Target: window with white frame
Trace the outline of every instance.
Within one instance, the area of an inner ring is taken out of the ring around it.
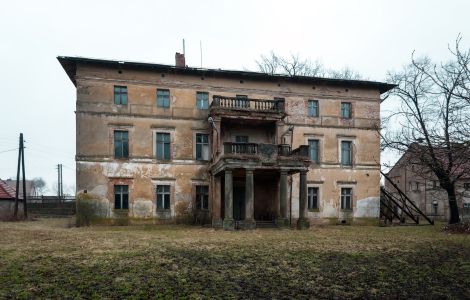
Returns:
[[[165,108],[169,108],[170,106],[170,91],[166,89],[157,89],[157,107]]]
[[[197,92],[196,95],[196,105],[197,109],[203,110],[207,110],[208,108],[209,98],[209,94],[206,92]]]
[[[157,210],[169,210],[170,208],[170,185],[157,185],[156,188],[156,204]]]
[[[209,194],[209,187],[206,185],[197,185],[196,188],[196,198],[195,205],[197,210],[207,210],[209,205],[208,206]]]
[[[353,189],[351,188],[341,188],[341,209],[344,210],[352,210],[352,205]]]
[[[159,160],[171,160],[170,151],[171,140],[170,133],[162,132],[157,132],[156,135],[156,158]]]
[[[128,209],[128,204],[129,196],[128,189],[128,185],[114,185],[114,196],[115,202],[114,209]]]
[[[309,157],[312,162],[319,163],[319,140],[317,139],[310,139],[308,140],[309,150]]]
[[[346,166],[351,166],[352,164],[352,142],[350,141],[341,141],[341,165]]]
[[[207,134],[197,133],[196,136],[196,160],[209,160],[209,135]]]
[[[308,209],[310,210],[314,210],[318,209],[319,205],[318,207],[319,188],[317,187],[308,187]]]

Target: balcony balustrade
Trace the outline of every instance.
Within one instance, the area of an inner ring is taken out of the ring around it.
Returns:
[[[211,104],[211,109],[217,108],[217,109],[240,110],[252,111],[261,112],[280,113],[284,111],[284,100],[267,100],[255,99],[236,97],[229,97],[213,95],[213,100]]]
[[[301,157],[308,158],[309,156],[308,145],[301,145],[298,149],[291,150],[291,146],[287,144],[282,144],[278,145],[270,144],[243,143],[226,142],[224,144],[224,153],[227,154],[257,155],[266,156],[271,156],[277,154],[277,156],[294,157]]]

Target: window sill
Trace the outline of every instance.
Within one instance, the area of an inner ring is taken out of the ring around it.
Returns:
[[[342,212],[353,212],[353,209],[341,209]]]
[[[169,212],[172,210],[170,209],[165,209],[157,208],[157,210],[155,211],[160,212]]]
[[[313,209],[308,209],[309,212],[320,212],[319,208],[315,208]]]
[[[345,165],[341,164],[341,168],[350,169],[354,168],[353,167],[353,165]]]

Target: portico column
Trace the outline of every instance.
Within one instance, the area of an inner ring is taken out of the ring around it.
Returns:
[[[247,169],[249,168],[245,169],[245,176],[246,180],[245,185],[245,220],[243,221],[243,225],[244,229],[253,229],[257,226],[254,220],[254,188],[253,169]]]
[[[225,204],[224,217],[223,226],[225,230],[233,230],[235,226],[235,223],[233,217],[233,191],[232,174],[232,170],[225,170],[225,190],[224,188],[225,195],[225,199],[224,197]]]
[[[297,224],[298,229],[305,229],[309,228],[309,222],[307,218],[307,185],[306,176],[307,170],[304,170],[300,171],[300,177],[299,198],[299,218]]]
[[[279,197],[280,213],[280,217],[276,220],[276,224],[279,226],[287,226],[289,225],[288,221],[287,212],[287,193],[288,187],[287,174],[288,174],[286,170],[281,170],[280,174],[279,191]]]

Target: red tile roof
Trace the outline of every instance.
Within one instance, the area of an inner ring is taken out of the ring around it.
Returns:
[[[0,179],[0,200],[4,200],[15,199],[15,190],[9,186],[6,182]]]

